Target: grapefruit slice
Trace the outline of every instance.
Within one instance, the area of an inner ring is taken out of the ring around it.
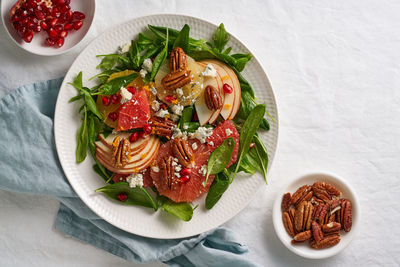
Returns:
[[[238,152],[239,148],[239,143],[240,135],[236,128],[234,124],[231,120],[226,120],[221,123],[213,130],[213,134],[207,138],[207,142],[210,150],[211,152],[215,150],[217,147],[221,145],[224,140],[230,137],[233,137],[235,141],[235,145],[231,159],[227,166],[227,168],[229,167],[237,161]]]
[[[132,99],[120,106],[119,111],[118,122],[118,126],[117,131],[123,131],[131,129],[140,128],[146,125],[150,117],[150,109],[147,96],[146,91],[142,89],[137,89],[132,94]]]
[[[208,191],[216,175],[209,175],[207,183],[204,187],[203,182],[205,181],[205,177],[201,171],[202,167],[206,168],[210,152],[210,151],[206,144],[202,144],[197,140],[187,140],[191,146],[196,141],[198,149],[194,150],[194,165],[191,172],[190,179],[187,183],[178,183],[172,190],[165,184],[164,179],[159,163],[163,157],[172,155],[172,150],[171,145],[173,141],[171,140],[161,146],[155,164],[159,168],[158,172],[155,172],[153,167],[150,171],[150,174],[157,189],[160,194],[176,202],[191,202]]]

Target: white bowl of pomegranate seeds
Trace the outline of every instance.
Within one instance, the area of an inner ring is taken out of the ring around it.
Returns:
[[[95,0],[1,0],[1,14],[3,23],[12,40],[19,46],[25,50],[34,54],[47,56],[58,55],[66,52],[79,43],[86,35],[93,21],[95,10]]]
[[[352,187],[343,179],[333,174],[319,173],[311,173],[303,176],[292,181],[279,192],[273,206],[273,222],[276,233],[283,244],[291,251],[305,258],[316,259],[320,259],[330,257],[337,254],[346,248],[354,237],[359,226],[361,213],[358,199]]]

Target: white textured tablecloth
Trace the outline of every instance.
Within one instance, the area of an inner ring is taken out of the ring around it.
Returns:
[[[270,78],[277,100],[280,119],[280,132],[278,149],[269,178],[269,184],[259,191],[250,205],[237,216],[225,224],[236,231],[251,250],[249,257],[259,264],[271,266],[285,265],[364,266],[378,265],[385,266],[400,266],[400,117],[400,1],[393,0],[359,1],[337,0],[281,1],[235,1],[231,0],[207,1],[168,1],[164,0],[132,1],[114,0],[110,1],[97,1],[97,13],[93,26],[84,42],[68,54],[56,57],[41,57],[28,54],[14,45],[1,26],[0,33],[0,98],[22,84],[63,76],[79,52],[96,36],[108,27],[135,17],[159,13],[175,13],[195,16],[217,23],[224,22],[226,29],[243,41],[261,62]],[[289,180],[314,170],[334,172],[347,179],[356,189],[361,201],[363,220],[358,235],[346,250],[334,257],[324,260],[308,260],[300,258],[286,249],[277,238],[272,225],[271,210],[277,191]],[[119,266],[132,265],[123,260],[93,247],[62,235],[52,228],[58,205],[56,200],[46,197],[31,196],[0,191],[0,266]]]

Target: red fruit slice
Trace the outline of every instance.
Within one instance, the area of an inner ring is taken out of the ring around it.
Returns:
[[[228,163],[227,167],[231,166],[231,165],[237,161],[237,158],[239,146],[239,139],[240,135],[236,128],[234,124],[231,120],[228,120],[224,121],[220,124],[213,130],[213,134],[207,138],[208,145],[211,152],[215,150],[217,147],[221,145],[224,140],[230,137],[233,137],[235,141],[235,147],[233,152],[231,161]],[[211,144],[209,143],[212,142]]]
[[[210,153],[209,149],[206,144],[202,144],[196,140],[188,140],[191,146],[196,141],[198,148],[192,152],[194,152],[194,166],[191,171],[190,178],[186,183],[178,183],[174,188],[170,189],[168,187],[164,182],[164,178],[160,167],[158,163],[164,157],[168,155],[172,155],[172,149],[171,147],[172,141],[169,141],[161,146],[156,161],[156,166],[160,169],[156,173],[152,167],[150,171],[150,174],[157,189],[160,194],[165,196],[176,202],[190,202],[207,192],[214,179],[215,175],[210,175],[208,179],[207,184],[203,187],[203,182],[205,181],[205,177],[199,172],[202,166],[206,167]]]
[[[145,90],[136,90],[132,95],[132,99],[119,107],[118,128],[117,126],[118,131],[125,131],[131,129],[137,128],[141,128],[146,125],[150,117],[150,107],[149,107],[147,95]]]
[[[150,175],[150,168],[147,168],[145,172],[143,174],[143,187],[152,187],[153,185],[153,181]],[[121,182],[122,181],[126,181],[126,177],[127,177],[131,174],[113,174],[112,179],[114,182],[115,183]]]

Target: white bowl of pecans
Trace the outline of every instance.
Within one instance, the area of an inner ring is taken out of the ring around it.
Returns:
[[[318,259],[326,258],[335,255],[344,249],[351,241],[355,235],[360,219],[360,211],[359,202],[353,188],[343,179],[335,175],[323,173],[311,173],[303,176],[289,183],[278,195],[275,201],[273,209],[273,222],[275,230],[279,238],[286,247],[293,252],[305,258]]]

